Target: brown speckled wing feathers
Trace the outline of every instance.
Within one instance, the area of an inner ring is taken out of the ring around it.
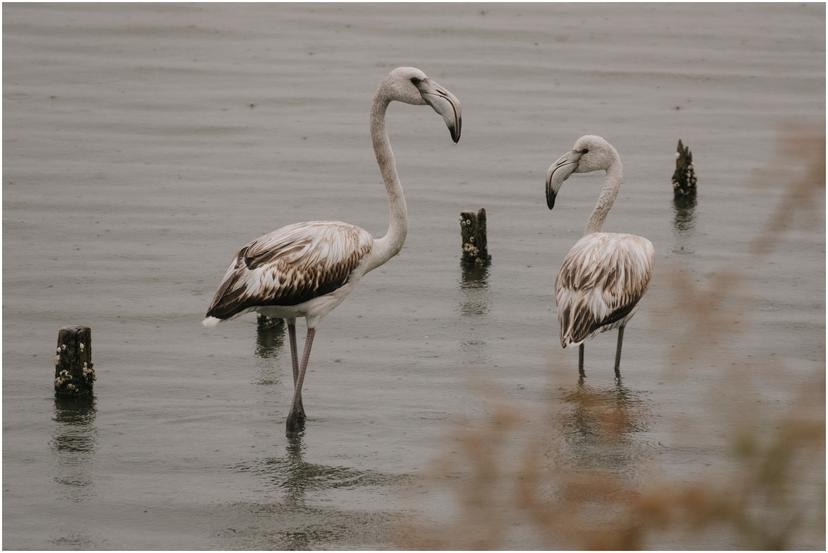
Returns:
[[[597,333],[611,328],[631,313],[644,294],[652,274],[654,259],[654,249],[649,240],[635,235],[607,233],[593,233],[584,237],[575,244],[564,259],[556,280],[556,299],[562,347],[579,343]]]
[[[332,292],[346,284],[352,272],[371,250],[373,239],[368,232],[358,227],[342,222],[320,221],[295,224],[280,228],[249,243],[240,250],[231,264],[207,312],[207,316],[226,319],[256,306],[293,306]]]

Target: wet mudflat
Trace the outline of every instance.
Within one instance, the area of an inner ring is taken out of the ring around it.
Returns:
[[[720,370],[705,362],[687,379],[670,379],[665,355],[687,330],[683,313],[673,311],[669,278],[658,278],[625,336],[622,387],[612,381],[613,333],[587,347],[588,386],[630,414],[624,440],[608,444],[591,438],[590,413],[578,409],[577,351],[559,350],[551,290],[560,260],[581,233],[602,179],[584,176],[566,182],[553,213],[546,209],[542,188],[547,166],[582,134],[602,134],[618,148],[625,166],[625,183],[605,229],[645,235],[656,245],[657,271],[681,267],[697,283],[728,263],[750,273],[748,295],[757,301],[750,324],[729,346],[740,358],[783,359],[792,386],[824,363],[824,209],[816,204],[813,229],[794,228],[764,263],[748,265],[747,247],[786,192],[785,181],[769,187],[752,186],[752,176],[772,158],[779,123],[824,121],[824,8],[817,5],[611,5],[25,5],[4,5],[3,236],[3,546],[22,549],[387,548],[397,521],[419,513],[409,494],[428,495],[418,476],[447,445],[446,432],[457,417],[478,415],[482,407],[470,382],[492,381],[523,405],[574,405],[563,426],[577,463],[611,467],[632,477],[645,464],[681,480],[721,463],[727,455],[720,415],[706,407]],[[389,128],[409,206],[409,237],[400,256],[376,271],[319,327],[304,391],[308,430],[300,441],[283,436],[292,388],[289,353],[282,328],[259,329],[252,314],[209,331],[198,324],[235,248],[266,231],[300,220],[341,219],[382,235],[387,221],[386,201],[367,134],[369,101],[381,77],[396,65],[416,65],[453,91],[464,104],[463,137],[455,146],[439,118],[427,108],[396,105],[389,110]],[[57,329],[66,323],[91,325],[98,381],[94,403],[56,402],[52,394],[52,359]],[[459,212],[486,206],[492,267],[471,275],[459,267]],[[670,179],[678,137],[692,147],[700,191],[695,205],[673,205]],[[770,377],[725,396],[737,408],[775,410],[791,397]],[[705,433],[675,433],[677,416]],[[821,548],[813,536],[802,536],[801,548]]]

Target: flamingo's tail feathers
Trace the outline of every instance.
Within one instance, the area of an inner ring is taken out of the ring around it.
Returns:
[[[212,328],[216,326],[223,320],[216,317],[210,316],[205,318],[202,322],[203,326],[207,327],[208,328]]]

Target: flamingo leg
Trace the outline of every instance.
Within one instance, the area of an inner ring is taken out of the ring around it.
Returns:
[[[292,408],[286,422],[286,434],[289,436],[294,436],[304,428],[304,417],[301,408],[301,392],[315,333],[315,328],[308,328],[302,359],[299,368],[297,380],[295,386]]]
[[[289,339],[292,363],[293,381],[295,387],[299,371],[296,335],[295,319],[288,319],[287,322],[289,333]],[[299,411],[301,415],[301,418],[305,418],[305,414],[300,396],[299,403]]]
[[[579,375],[582,380],[585,376],[584,367],[584,357],[585,347],[583,343],[579,347]]]
[[[617,347],[615,361],[615,365],[614,369],[616,378],[620,380],[621,376],[620,371],[620,361],[622,348],[623,336],[625,325],[621,325],[618,330],[618,334]]]

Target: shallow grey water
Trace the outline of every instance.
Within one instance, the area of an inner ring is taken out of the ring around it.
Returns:
[[[787,189],[752,186],[753,173],[770,159],[779,124],[789,119],[824,122],[824,10],[821,6],[555,5],[27,5],[4,5],[3,344],[3,545],[7,548],[354,548],[387,546],[395,522],[417,511],[402,495],[424,468],[443,450],[450,421],[482,410],[469,380],[488,378],[527,406],[570,401],[577,390],[577,353],[558,349],[551,289],[561,257],[579,236],[601,179],[584,176],[568,180],[552,213],[542,197],[545,169],[583,133],[603,134],[619,149],[625,163],[625,184],[605,228],[642,234],[656,244],[658,270],[682,266],[698,282],[729,262],[748,270],[757,305],[751,327],[728,346],[743,358],[784,359],[793,386],[824,364],[824,210],[815,205],[816,229],[794,228],[762,266],[748,265],[747,247]],[[208,332],[198,323],[235,248],[266,231],[299,220],[342,219],[382,234],[387,206],[371,150],[366,124],[371,93],[389,68],[415,64],[453,91],[463,101],[464,135],[457,146],[429,108],[392,106],[388,123],[410,209],[409,238],[400,256],[364,279],[358,290],[319,328],[304,392],[308,431],[298,443],[283,437],[291,390],[290,360],[279,328],[259,332],[251,315]],[[686,330],[682,313],[672,313],[668,279],[656,277],[645,304],[626,331],[623,389],[616,389],[610,370],[615,336],[599,337],[586,350],[589,385],[633,414],[624,441],[611,447],[590,438],[590,415],[574,410],[563,428],[579,461],[634,474],[645,461],[681,481],[725,461],[722,425],[704,400],[718,368],[700,363],[691,379],[669,380],[663,354]],[[93,405],[62,404],[52,397],[52,354],[58,328],[66,323],[91,325],[98,381]],[[461,271],[458,213],[486,206],[493,265],[481,276]],[[693,149],[701,194],[693,209],[675,209],[669,180],[679,136]],[[787,389],[762,380],[727,397],[734,405],[775,407],[791,399]],[[704,439],[672,433],[675,416],[692,420]],[[572,377],[549,369],[569,363]]]

